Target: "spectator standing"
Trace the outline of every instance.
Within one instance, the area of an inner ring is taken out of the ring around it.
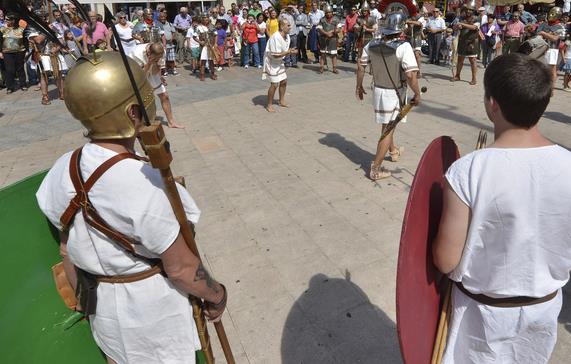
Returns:
[[[176,30],[176,59],[179,64],[186,62],[191,64],[191,56],[189,48],[186,47],[185,37],[186,37],[188,30],[191,26],[192,22],[192,17],[188,13],[188,7],[181,7],[179,14],[176,15],[173,24]]]
[[[280,15],[280,20],[283,19],[287,20],[290,25],[289,29],[290,43],[290,48],[294,48],[297,49],[297,45],[298,29],[295,22],[298,12],[297,8],[293,5],[289,5]],[[286,67],[292,67],[297,68],[297,54],[289,53],[284,59],[284,63]]]
[[[97,13],[91,10],[88,14],[89,18],[89,22],[83,26],[83,50],[85,54],[93,51],[98,40],[102,39],[106,41],[108,49],[106,50],[111,50],[110,43],[111,32],[107,28],[102,22],[97,20]]]
[[[65,44],[66,48],[62,50],[64,53],[64,59],[68,69],[72,68],[76,64],[76,59],[81,56],[81,52],[79,44],[75,39],[73,33],[68,29],[64,34]]]
[[[297,16],[295,20],[298,33],[297,41],[298,55],[297,55],[299,60],[305,63],[308,63],[308,60],[306,46],[307,37],[309,29],[309,20],[307,14],[305,14],[305,6],[301,3],[298,7],[298,12]]]
[[[198,20],[195,16],[192,20],[191,26],[188,28],[186,36],[186,48],[190,49],[191,63],[191,69],[193,73],[197,72],[199,68],[198,67],[200,59],[201,52],[199,43],[196,39],[198,36],[195,29],[198,24]]]
[[[356,59],[355,42],[357,35],[355,33],[354,27],[359,17],[356,6],[352,5],[350,12],[351,13],[346,16],[345,21],[345,49],[343,55],[343,61],[348,62],[350,57],[353,63]]]
[[[252,15],[247,15],[247,21],[243,24],[242,29],[243,46],[242,49],[242,61],[244,68],[248,68],[251,61],[250,52],[252,53],[253,57],[254,64],[257,68],[261,68],[258,45],[258,39],[257,35],[258,31],[258,28],[254,19]]]
[[[564,63],[562,69],[564,73],[563,86],[563,90],[567,92],[571,92],[571,89],[569,84],[571,80],[571,36],[565,42],[564,48],[562,50],[562,57]]]
[[[60,10],[54,10],[52,13],[54,20],[50,25],[50,27],[56,34],[61,43],[63,44],[65,43],[64,34],[67,30],[69,30],[68,26],[63,22],[63,18],[62,13]]]
[[[495,52],[498,36],[501,31],[500,27],[495,22],[495,15],[491,14],[487,14],[487,22],[482,24],[480,28],[480,32],[482,33],[483,40],[481,41],[482,51],[483,56],[482,61],[483,66],[486,68],[488,64],[492,61]]]
[[[503,49],[502,53],[505,55],[511,53],[517,52],[522,41],[525,32],[525,28],[524,24],[520,20],[520,13],[517,11],[512,14],[512,15],[505,25],[503,32]]]
[[[18,78],[20,89],[25,92],[28,88],[26,83],[25,64],[26,40],[24,36],[24,29],[19,26],[19,17],[14,13],[9,13],[5,19],[6,21],[4,26],[0,28],[0,43],[2,48],[0,54],[0,59],[4,61],[5,72],[2,78],[5,80],[8,95],[15,91],[16,87],[16,77]]]
[[[256,23],[257,27],[258,47],[260,57],[259,59],[263,62],[265,54],[266,47],[267,41],[267,28],[264,15],[265,14],[261,13],[257,15]]]
[[[271,9],[269,12],[269,17],[266,22],[267,30],[267,34],[268,38],[272,36],[273,34],[279,30],[279,22],[277,17],[277,13],[275,9]]]
[[[537,21],[536,17],[532,14],[524,9],[525,8],[524,4],[519,4],[518,3],[517,8],[520,14],[520,18],[521,22],[525,25],[530,24],[535,24]]]
[[[440,64],[439,59],[441,44],[443,36],[443,33],[446,29],[446,25],[444,20],[441,16],[441,11],[436,7],[433,12],[433,16],[429,18],[429,20],[426,27],[428,31],[429,55],[429,63],[438,65]]]
[[[117,23],[114,25],[118,33],[124,50],[126,55],[130,56],[132,53],[137,43],[136,39],[138,36],[133,36],[133,24],[127,20],[126,14],[123,11],[116,13],[115,18],[117,19]]]
[[[218,19],[215,24],[217,37],[216,43],[219,51],[220,57],[219,56],[217,71],[221,71],[222,67],[225,63],[225,46],[227,34],[225,27],[226,23],[223,19]]]
[[[257,19],[258,15],[262,13],[262,11],[260,8],[258,3],[256,2],[255,1],[252,5],[252,8],[248,11],[248,15],[251,15],[255,18],[253,19]]]
[[[308,16],[309,24],[311,28],[308,34],[308,41],[307,48],[313,53],[315,58],[313,63],[319,63],[320,56],[319,52],[318,39],[319,35],[317,30],[317,26],[318,26],[321,20],[325,15],[323,11],[318,8],[317,2],[312,2],[312,8]]]
[[[382,19],[382,15],[379,11],[377,7],[377,2],[374,0],[372,0],[370,3],[370,7],[372,10],[370,11],[370,15],[374,17],[378,20]]]
[[[175,27],[171,23],[167,21],[167,11],[161,11],[158,17],[158,21],[154,24],[159,30],[161,35],[162,43],[165,50],[166,70],[166,74],[178,75],[179,74],[176,67],[176,50],[174,42],[174,37],[176,33]]]
[[[562,10],[564,13],[568,13],[571,12],[571,0],[563,0],[563,6]]]

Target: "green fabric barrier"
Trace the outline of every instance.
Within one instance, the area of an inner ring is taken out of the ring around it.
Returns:
[[[84,320],[77,321],[77,315],[66,307],[57,292],[52,278],[51,267],[60,261],[57,233],[38,208],[35,194],[42,180],[47,172],[41,172],[0,190],[0,230],[2,234],[1,242],[0,267],[1,286],[0,295],[0,343],[2,362],[11,363],[69,363],[96,364],[106,363],[105,358],[93,340],[88,322]],[[197,352],[197,363],[205,363],[203,352]]]

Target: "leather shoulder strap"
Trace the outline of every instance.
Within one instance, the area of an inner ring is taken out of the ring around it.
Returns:
[[[63,228],[67,230],[71,224],[76,213],[81,209],[85,222],[119,244],[128,252],[137,257],[144,259],[149,259],[135,253],[134,246],[136,242],[113,228],[99,215],[89,199],[88,193],[93,186],[100,177],[115,164],[125,159],[132,159],[143,160],[146,159],[131,153],[120,153],[107,160],[98,167],[91,175],[84,184],[80,169],[81,147],[72,154],[70,161],[70,177],[76,191],[76,196],[71,200],[69,205],[60,218]]]

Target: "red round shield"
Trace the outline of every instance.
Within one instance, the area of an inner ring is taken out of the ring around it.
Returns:
[[[438,229],[442,206],[442,193],[444,185],[444,174],[448,168],[460,155],[455,143],[450,137],[442,136],[432,141],[425,151],[419,163],[411,188],[403,221],[397,269],[396,300],[397,328],[401,352],[404,363],[417,364],[430,363],[438,324],[440,309],[440,290],[438,286],[441,275],[432,263],[431,245]]]

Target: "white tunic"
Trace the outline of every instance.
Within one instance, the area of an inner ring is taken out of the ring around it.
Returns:
[[[264,57],[264,63],[262,76],[262,80],[265,80],[268,76],[270,83],[278,83],[287,78],[285,64],[284,66],[283,58],[277,58],[270,55],[272,53],[282,53],[289,50],[290,42],[290,36],[286,35],[285,40],[281,35],[280,31],[276,31],[269,39],[266,47],[266,51]]]
[[[388,124],[389,122],[397,117],[400,111],[400,106],[397,94],[394,89],[386,89],[373,86],[373,97],[372,97],[375,115],[375,121],[379,124]],[[407,42],[404,42],[396,48],[396,57],[401,63],[403,70],[406,72],[418,71],[418,65],[411,45]],[[369,58],[369,48],[370,42],[363,49],[360,61],[361,65],[367,66],[370,61]],[[401,121],[401,123],[406,122],[406,116]],[[407,100],[406,95],[400,95],[403,97]]]
[[[100,283],[97,291],[98,301],[96,313],[90,317],[91,329],[96,342],[103,352],[118,363],[195,363],[195,351],[201,348],[187,295],[180,292],[162,275],[158,274],[140,281],[122,284]],[[114,228],[141,243],[135,247],[138,254],[156,258],[173,243],[179,232],[179,227],[163,187],[163,183],[159,172],[144,162],[128,159],[120,162],[107,171],[96,183],[89,194],[91,201],[103,219]],[[97,275],[126,275],[148,270],[148,264],[135,259],[102,234],[85,223],[82,214],[78,212],[69,231],[68,252],[71,261],[80,268]],[[70,152],[58,159],[45,178],[36,195],[40,209],[57,228],[61,230],[60,217],[75,194],[69,174]],[[80,167],[85,180],[103,162],[117,153],[88,142],[83,149]],[[201,214],[192,198],[182,186],[177,186],[189,220],[196,222]]]
[[[465,247],[459,264],[449,276],[453,281],[461,281],[470,292],[497,298],[519,296],[542,297],[559,290],[557,297],[542,304],[512,308],[499,308],[479,304],[455,288],[453,294],[453,311],[443,363],[547,363],[556,342],[557,318],[561,308],[561,288],[568,282],[571,265],[571,173],[571,153],[559,146],[548,146],[538,148],[512,149],[490,148],[474,152],[455,162],[446,173],[446,179],[459,197],[471,209],[471,219]]]

